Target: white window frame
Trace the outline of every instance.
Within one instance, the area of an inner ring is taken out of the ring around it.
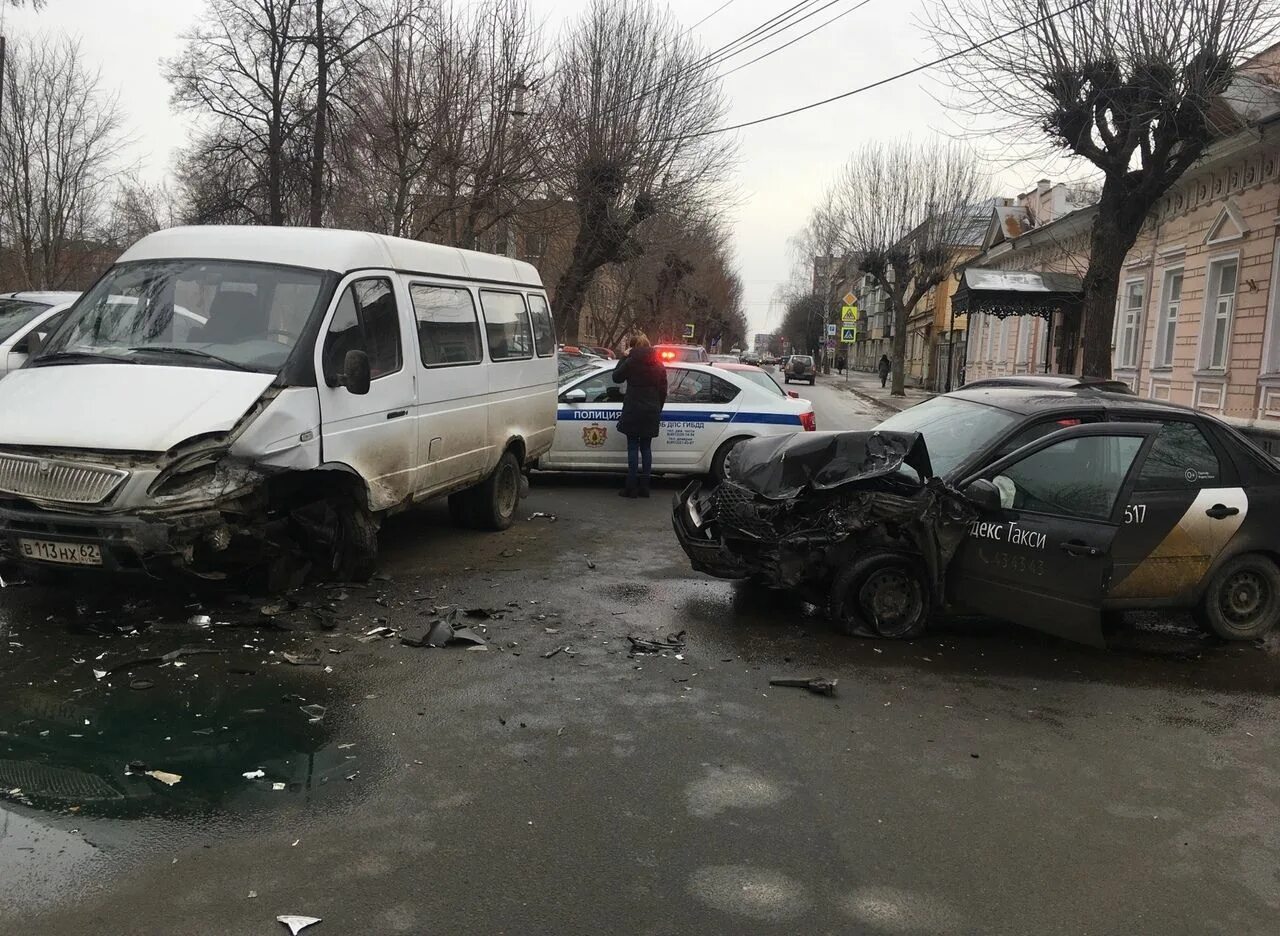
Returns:
[[[983,363],[990,365],[992,362],[992,352],[994,333],[994,320],[992,316],[988,314],[984,314],[984,346]]]
[[[998,363],[1002,366],[1007,366],[1008,362],[1008,333],[1011,316],[1006,316],[1000,320],[1000,325],[998,341],[999,343],[998,354],[999,358]]]
[[[1125,279],[1117,308],[1116,348],[1115,359],[1117,369],[1135,369],[1142,352],[1138,345],[1141,338],[1141,324],[1146,304],[1146,282],[1144,277]],[[1130,306],[1130,297],[1134,287],[1139,288],[1139,300],[1137,306]]]
[[[1017,339],[1015,355],[1015,367],[1021,366],[1026,367],[1029,363],[1028,358],[1030,351],[1031,343],[1030,339],[1035,320],[1034,318],[1024,316],[1019,318]]]
[[[1263,376],[1273,376],[1280,375],[1280,237],[1277,237],[1273,249],[1273,257],[1267,309],[1267,319],[1261,372]]]
[[[1045,368],[1045,362],[1048,351],[1048,342],[1051,329],[1052,319],[1037,318],[1037,328],[1036,359],[1033,367],[1031,368],[1032,372],[1042,372]]]
[[[1206,266],[1201,321],[1198,370],[1221,373],[1226,371],[1230,363],[1231,344],[1236,301],[1240,283],[1240,254],[1236,252],[1211,258]],[[1221,272],[1226,266],[1235,265],[1235,288],[1229,297],[1219,295]],[[1220,362],[1214,362],[1214,337],[1219,319],[1225,319]],[[1225,315],[1220,312],[1225,307]]]
[[[1163,271],[1156,335],[1153,350],[1152,368],[1169,368],[1173,367],[1176,339],[1176,331],[1178,319],[1181,314],[1182,296],[1185,285],[1185,274],[1183,266],[1167,268]],[[1170,299],[1171,285],[1176,277],[1179,281],[1179,294],[1177,299]],[[1175,327],[1172,335],[1168,330],[1171,323]]]

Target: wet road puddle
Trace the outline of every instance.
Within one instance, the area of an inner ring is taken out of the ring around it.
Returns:
[[[118,819],[178,818],[217,815],[236,816],[318,798],[352,795],[347,778],[370,772],[369,752],[350,735],[350,704],[326,644],[345,645],[312,629],[293,629],[263,616],[257,603],[241,608],[131,600],[109,602],[79,599],[74,606],[32,588],[21,595],[21,605],[4,607],[0,645],[0,801],[76,817]]]

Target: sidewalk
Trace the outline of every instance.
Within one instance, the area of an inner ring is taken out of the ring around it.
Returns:
[[[833,371],[831,375],[819,375],[821,380],[827,385],[847,392],[881,409],[890,415],[936,396],[934,392],[912,387],[905,388],[905,396],[899,397],[891,396],[889,388],[881,388],[878,374],[858,371],[849,371],[847,379]]]

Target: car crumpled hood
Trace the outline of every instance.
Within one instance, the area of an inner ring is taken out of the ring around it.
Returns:
[[[230,431],[275,379],[273,374],[195,367],[178,367],[111,363],[29,367],[14,372],[0,382],[0,446],[27,446],[143,452],[163,452],[197,434]]]
[[[829,491],[894,474],[905,464],[916,471],[923,483],[933,476],[926,444],[920,432],[867,431],[813,432],[759,438],[741,444],[733,452],[731,467],[732,481],[753,493],[769,499],[791,499],[806,490]]]

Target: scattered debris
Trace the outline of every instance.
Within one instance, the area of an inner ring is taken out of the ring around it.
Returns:
[[[274,617],[286,613],[291,609],[288,603],[281,602],[261,606],[260,611],[261,615],[265,617]]]
[[[559,646],[541,655],[545,659],[549,659],[564,651],[568,650],[568,646]]]
[[[530,515],[528,519],[531,521],[537,519],[545,519],[551,522],[556,522],[558,518],[556,515],[548,512],[538,511]]]
[[[596,563],[591,560],[587,560],[587,566],[589,570],[594,570],[596,567]]]
[[[468,617],[482,619],[492,619],[500,617],[505,613],[502,609],[497,609],[479,607],[475,608],[463,609],[462,614]]]
[[[454,627],[449,621],[441,619],[433,622],[427,630],[419,638],[401,636],[401,642],[407,646],[437,648],[459,644],[469,644],[475,646],[487,645],[487,639],[469,627]]]
[[[397,631],[390,627],[383,625],[378,625],[368,631],[355,639],[363,643],[368,643],[380,639],[389,639],[397,635]]]
[[[182,780],[182,776],[171,772],[149,768],[146,764],[140,761],[129,762],[126,768],[126,775],[136,775],[148,777],[169,786],[174,786]]]
[[[241,775],[247,780],[262,779],[265,775],[265,771],[261,768],[254,770],[245,772]]]
[[[300,711],[307,715],[313,724],[319,722],[324,716],[327,710],[325,706],[318,704],[299,705]]]
[[[318,654],[296,654],[288,652],[282,652],[281,657],[287,662],[296,666],[320,666],[321,660]]]
[[[148,680],[139,679],[131,681],[129,685],[129,689],[138,691],[147,690],[153,688],[154,683]]]
[[[206,614],[198,614],[190,617],[188,623],[193,626],[205,628],[212,626],[212,620],[210,616]]]
[[[293,936],[295,936],[304,929],[313,925],[322,922],[320,918],[296,915],[278,915],[277,921],[285,925]]]
[[[256,890],[249,890],[247,897],[249,899],[255,899],[259,896]]]
[[[284,791],[287,785],[283,782],[273,782],[272,787],[273,791]]]
[[[812,693],[827,696],[835,696],[838,679],[828,679],[820,677],[813,678],[779,678],[769,679],[770,686],[803,688]]]
[[[105,670],[94,669],[93,673],[96,680],[101,680],[108,676],[109,672]]]
[[[222,650],[210,648],[180,648],[162,655],[154,657],[146,657],[120,663],[105,671],[94,670],[94,674],[97,679],[101,679],[108,675],[146,665],[160,665],[177,661],[182,657],[207,654],[221,654]],[[101,655],[97,659],[101,659]]]
[[[684,638],[686,632],[682,630],[675,634],[669,635],[664,639],[657,639],[639,638],[629,634],[628,639],[631,644],[629,655],[633,657],[639,654],[660,654],[668,651],[678,653],[683,652],[686,646]]]

